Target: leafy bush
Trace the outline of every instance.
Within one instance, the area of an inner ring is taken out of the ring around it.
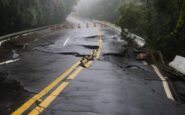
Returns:
[[[127,4],[123,4],[119,10],[120,12],[119,25],[123,28],[127,28],[133,32],[140,35],[146,39],[149,47],[162,51],[166,59],[166,61],[169,61],[174,58],[175,55],[180,55],[185,56],[185,34],[184,36],[185,28],[185,1],[181,0],[167,0],[169,1],[161,0],[147,0],[146,2],[142,2],[142,4],[136,4],[133,2],[131,2]]]

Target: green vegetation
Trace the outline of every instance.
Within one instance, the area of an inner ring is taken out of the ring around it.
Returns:
[[[185,56],[185,34],[184,36],[185,28],[185,1],[183,0],[148,0],[144,1],[139,4],[135,4],[135,2],[131,2],[127,4],[123,4],[119,10],[120,12],[119,25],[123,28],[127,28],[131,31],[143,37],[147,40],[148,46],[149,47],[153,49],[160,50],[163,54],[165,57],[166,61],[169,61],[174,58],[175,55],[178,55]]]
[[[75,0],[0,0],[0,9],[1,7],[0,14],[1,14],[0,17],[1,23],[0,21],[1,26],[0,31],[0,35],[4,35],[5,34],[14,32],[26,29],[32,28],[54,24],[62,22],[70,11],[72,10],[72,8],[77,1]]]

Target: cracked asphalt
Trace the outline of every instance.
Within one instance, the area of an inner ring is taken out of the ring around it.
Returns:
[[[161,81],[150,65],[146,65],[141,62],[136,60],[136,54],[132,48],[126,48],[126,41],[120,39],[119,35],[108,27],[100,27],[98,24],[97,27],[92,27],[93,23],[89,21],[89,28],[85,27],[87,22],[82,21],[80,29],[77,27],[64,29],[53,31],[49,29],[42,30],[20,38],[22,40],[15,40],[8,43],[5,48],[9,53],[5,55],[5,59],[19,59],[21,60],[8,64],[0,65],[0,115],[8,115],[15,111],[27,101],[46,87],[61,75],[66,70],[83,57],[91,54],[93,50],[99,48],[98,44],[99,35],[97,29],[101,32],[102,42],[101,54],[99,59],[93,59],[91,67],[86,67],[76,75],[74,79],[70,79],[69,85],[61,92],[57,95],[50,95],[56,98],[41,112],[38,114],[45,115],[185,115],[185,105],[174,101],[167,98]],[[49,93],[43,96],[41,100],[38,100],[27,109],[23,114],[27,115],[28,114],[54,91],[53,88]],[[76,24],[71,18],[70,22],[74,25]],[[60,81],[64,83],[69,81]],[[58,83],[56,87],[60,87]]]

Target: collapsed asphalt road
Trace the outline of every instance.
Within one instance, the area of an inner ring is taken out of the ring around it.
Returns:
[[[14,62],[0,65],[0,114],[5,115],[13,114],[14,115],[24,114],[35,115],[39,114],[48,115],[128,115],[185,115],[185,106],[167,98],[163,85],[163,81],[159,78],[151,66],[136,60],[136,55],[132,49],[127,49],[125,41],[120,39],[116,32],[105,27],[101,27],[88,22],[80,25],[71,27],[67,29],[51,30],[44,30],[21,37],[20,40],[15,40],[8,43],[3,47],[7,48],[5,52],[11,52],[3,59],[20,59]]]

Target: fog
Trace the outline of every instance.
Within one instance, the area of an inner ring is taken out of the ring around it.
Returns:
[[[106,17],[106,15],[111,14],[109,15],[113,15],[112,18],[116,15],[117,15],[116,9],[117,10],[121,4],[132,2],[137,3],[135,4],[142,3],[140,2],[145,0],[79,0],[78,4],[76,5],[74,9],[77,15],[78,14],[80,16],[88,18],[100,18],[101,16],[101,20],[103,18],[109,18],[111,17]]]
[[[94,8],[96,5],[97,4],[103,0],[80,0],[75,8],[75,12],[80,15],[84,15],[88,13],[89,11],[90,13],[90,10],[94,9]]]
[[[113,1],[118,1],[116,0],[79,0],[79,1],[76,7],[75,6],[75,11],[80,12],[80,11],[91,10],[89,9],[93,8],[93,5],[95,8],[95,5],[102,1],[108,1],[106,2]],[[124,3],[135,2],[139,2],[140,4],[141,1],[145,1],[143,0],[118,0],[124,2]]]

